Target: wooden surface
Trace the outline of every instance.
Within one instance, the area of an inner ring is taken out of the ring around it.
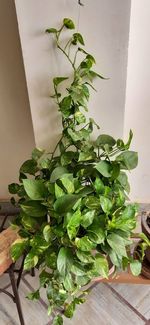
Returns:
[[[129,272],[121,272],[114,276],[112,275],[108,278],[110,279],[97,279],[96,282],[113,283],[118,283],[135,284],[145,284],[150,285],[150,279],[148,279],[142,276],[143,275],[138,276],[134,276]]]
[[[2,275],[9,267],[12,263],[12,260],[10,254],[10,248],[12,244],[15,240],[19,238],[18,231],[13,229],[10,227],[0,233],[0,275]]]

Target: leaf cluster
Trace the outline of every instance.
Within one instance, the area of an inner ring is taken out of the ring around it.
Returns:
[[[138,157],[136,152],[129,150],[133,134],[131,130],[126,144],[120,139],[114,139],[111,135],[100,134],[95,141],[90,140],[94,127],[99,128],[92,118],[88,120],[84,111],[88,111],[88,102],[94,78],[106,79],[94,70],[95,58],[84,50],[84,37],[79,33],[74,33],[62,48],[61,36],[65,29],[74,30],[75,26],[71,19],[65,18],[60,29],[50,28],[45,31],[53,35],[58,49],[62,52],[72,67],[73,73],[73,79],[67,86],[65,93],[61,91],[61,84],[67,80],[69,76],[61,76],[53,78],[54,92],[53,97],[62,116],[62,134],[52,153],[48,154],[37,148],[33,150],[31,159],[24,162],[20,169],[18,184],[14,183],[8,186],[10,193],[19,197],[12,198],[12,203],[20,207],[20,213],[14,222],[20,227],[21,242],[16,241],[12,247],[12,256],[14,260],[18,259],[25,249],[27,253],[24,266],[26,270],[36,267],[40,269],[40,288],[28,296],[29,299],[39,299],[41,287],[45,288],[49,305],[48,314],[56,310],[61,311],[56,316],[53,324],[63,324],[61,313],[70,318],[72,318],[76,305],[84,302],[84,291],[81,298],[77,296],[78,291],[95,277],[100,276],[108,278],[109,272],[109,260],[117,268],[125,269],[129,264],[133,274],[137,275],[140,271],[140,261],[135,262],[129,253],[129,247],[132,243],[130,238],[136,225],[137,205],[127,203],[130,189],[127,172],[136,167],[138,162]],[[81,60],[77,65],[77,57],[80,53]]]

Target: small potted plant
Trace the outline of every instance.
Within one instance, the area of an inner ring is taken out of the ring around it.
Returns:
[[[114,268],[126,269],[129,265],[133,275],[138,275],[141,271],[141,263],[140,258],[134,259],[130,253],[129,247],[132,243],[131,237],[136,224],[137,205],[128,203],[128,194],[130,190],[126,171],[131,170],[137,166],[138,160],[137,153],[129,150],[133,134],[131,130],[126,144],[120,139],[116,140],[110,135],[100,134],[95,141],[91,140],[91,135],[94,127],[99,128],[94,120],[86,118],[85,113],[88,109],[88,103],[90,92],[90,88],[94,89],[92,80],[97,77],[103,80],[106,79],[94,70],[95,58],[85,50],[83,36],[77,32],[73,32],[66,44],[62,45],[61,36],[65,29],[74,30],[75,26],[71,19],[65,18],[60,28],[50,28],[45,31],[53,36],[57,47],[67,59],[73,73],[70,79],[66,75],[53,78],[54,92],[51,96],[55,101],[62,118],[62,134],[52,153],[45,152],[37,148],[33,150],[31,159],[24,162],[20,169],[19,176],[20,183],[8,185],[10,193],[19,195],[19,200],[12,198],[12,203],[20,207],[20,212],[15,221],[22,239],[14,243],[11,251],[13,259],[18,259],[25,250],[26,256],[24,265],[25,271],[35,267],[39,269],[39,288],[28,296],[31,299],[40,299],[40,288],[45,287],[49,306],[48,313],[55,312],[54,324],[63,324],[63,316],[71,318],[77,305],[85,302],[84,289],[80,298],[79,293],[81,288],[97,277],[108,278],[110,261]],[[67,80],[66,93],[61,93],[61,85]]]

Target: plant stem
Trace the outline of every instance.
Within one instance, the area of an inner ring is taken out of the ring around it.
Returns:
[[[75,65],[78,52],[78,50],[77,48],[75,55],[73,63],[75,67]]]
[[[53,160],[54,156],[55,153],[59,145],[59,144],[61,141],[63,137],[63,134],[60,139],[57,143],[52,154],[51,161]]]

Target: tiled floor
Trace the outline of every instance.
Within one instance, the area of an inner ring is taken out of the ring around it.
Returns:
[[[150,287],[147,285],[136,285],[114,284],[113,285],[100,283],[93,286],[93,287],[89,295],[87,302],[81,306],[79,306],[73,319],[72,320],[68,319],[63,323],[66,325],[78,325],[79,321],[84,325],[146,325],[150,324]],[[42,299],[38,302],[34,303],[25,298],[28,292],[37,287],[38,282],[37,277],[33,278],[28,274],[25,274],[22,280],[20,288],[20,296],[26,325],[51,325],[52,320],[48,318],[46,300],[43,292]],[[10,298],[3,294],[0,294],[0,325],[19,325],[19,322],[15,304],[11,300]],[[0,287],[5,286],[8,282],[7,274],[0,278]]]
[[[86,303],[78,307],[75,315],[72,320],[68,319],[64,321],[64,325],[78,325],[79,321],[83,325],[150,325],[150,286],[146,285],[108,284],[101,283],[93,285]],[[49,325],[52,323],[52,319],[47,317],[47,307],[44,292],[42,293],[40,301],[34,303],[25,298],[27,293],[35,289],[38,285],[38,281],[37,276],[32,277],[28,274],[25,274],[21,282],[20,289],[20,296],[26,325]],[[18,315],[16,310],[16,306],[8,296],[1,294],[0,297],[0,325],[19,325]],[[0,287],[6,286],[8,282],[7,274],[0,277]]]

